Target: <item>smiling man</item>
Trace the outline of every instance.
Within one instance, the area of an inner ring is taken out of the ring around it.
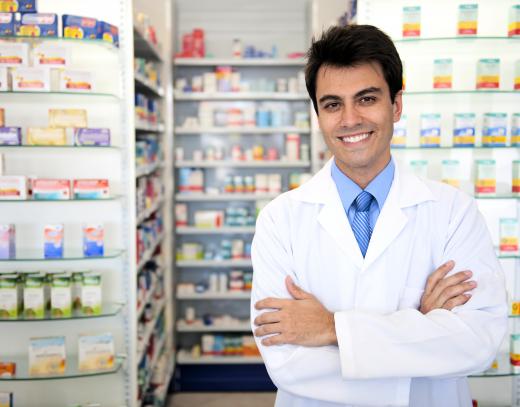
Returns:
[[[268,371],[278,390],[276,407],[392,406],[435,407],[464,407],[472,405],[466,375],[489,368],[507,328],[506,301],[503,276],[485,223],[472,199],[456,189],[440,183],[420,179],[404,171],[392,160],[390,146],[394,123],[399,120],[402,110],[402,63],[390,38],[373,26],[351,26],[344,28],[334,27],[312,44],[306,69],[306,83],[326,143],[334,157],[306,184],[275,199],[259,215],[252,251],[254,274],[251,314],[254,333]]]

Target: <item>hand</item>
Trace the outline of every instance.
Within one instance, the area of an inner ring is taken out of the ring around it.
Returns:
[[[271,336],[262,340],[262,344],[266,346],[288,344],[308,346],[321,346],[338,344],[335,330],[334,315],[330,312],[311,294],[306,292],[294,284],[291,278],[287,276],[286,281],[287,289],[294,299],[287,299],[267,298],[258,302],[254,305],[257,310],[272,309],[277,310],[265,312],[258,316],[253,323],[259,327],[254,331],[256,337]]]
[[[425,314],[434,309],[445,309],[450,310],[457,306],[463,305],[471,298],[471,294],[465,293],[473,289],[478,285],[475,281],[465,281],[472,277],[472,271],[461,271],[449,277],[445,277],[449,271],[453,269],[455,264],[453,261],[449,261],[441,266],[429,276],[424,293],[421,299],[420,308],[420,312]]]

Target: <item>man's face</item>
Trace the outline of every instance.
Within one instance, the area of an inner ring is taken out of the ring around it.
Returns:
[[[341,170],[348,175],[366,171],[366,175],[374,177],[386,166],[390,158],[390,144],[393,133],[393,123],[399,120],[402,109],[402,93],[398,92],[392,105],[389,89],[379,64],[374,62],[352,67],[343,67],[321,66],[317,74],[316,93],[318,104],[318,119],[326,144],[335,157],[336,163]]]

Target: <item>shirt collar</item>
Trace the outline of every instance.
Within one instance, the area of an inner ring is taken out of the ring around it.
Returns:
[[[388,195],[394,177],[395,165],[392,157],[388,164],[367,186],[365,190],[373,195],[377,203],[380,211],[381,210]],[[342,202],[343,207],[348,210],[359,193],[363,190],[339,169],[333,158],[331,168],[331,175],[335,183]]]

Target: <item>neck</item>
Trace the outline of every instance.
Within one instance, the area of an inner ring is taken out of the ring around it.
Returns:
[[[355,183],[362,189],[364,190],[368,185],[389,163],[391,158],[390,159],[390,155],[387,160],[376,166],[368,167],[351,167],[347,166],[335,159],[335,162],[338,168],[350,179]]]

